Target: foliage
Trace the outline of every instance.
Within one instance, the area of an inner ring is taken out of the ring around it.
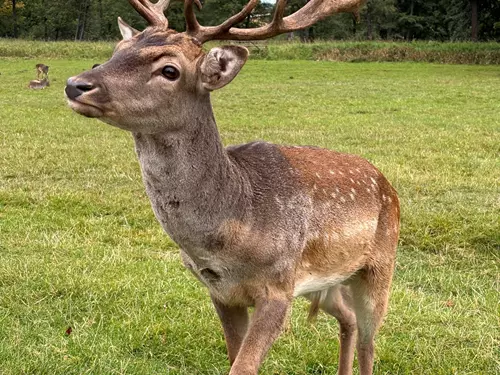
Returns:
[[[367,5],[362,9],[360,25],[355,23],[352,16],[348,14],[335,15],[306,30],[295,33],[301,40],[324,39],[383,39],[466,40],[471,38],[471,0],[368,0]],[[116,20],[119,15],[139,29],[145,28],[145,23],[125,0],[31,0],[17,5],[18,13],[17,22],[22,37],[26,38],[50,40],[72,39],[79,40],[91,40],[114,39],[119,36]],[[479,15],[478,20],[480,40],[500,40],[500,29],[494,25],[500,22],[500,1],[482,0],[474,0],[478,3]],[[218,24],[231,15],[237,13],[247,1],[243,0],[204,0],[204,10],[198,12],[200,21],[207,25]],[[273,5],[268,2],[262,2],[251,15],[241,23],[239,27],[253,27],[269,20]],[[4,0],[0,9],[0,36],[9,37],[13,35],[12,5],[10,0]],[[168,13],[171,26],[178,30],[184,30],[184,22],[181,2],[174,0]],[[306,4],[308,0],[288,0],[287,14]]]
[[[500,43],[483,43],[461,42],[450,43],[430,42],[378,42],[348,41],[344,42],[324,41],[319,41],[312,43],[282,42],[246,43],[251,59],[282,60],[321,60],[357,62],[364,61],[413,61],[460,64],[500,64]],[[115,43],[111,42],[47,42],[0,39],[0,57],[9,58],[17,57],[42,59],[49,58],[87,58],[92,59],[96,62],[103,62],[111,56]],[[205,47],[209,48],[217,43],[212,42]]]
[[[75,114],[68,109],[62,94],[66,78],[91,67],[95,60],[42,60],[51,67],[52,87],[42,91],[29,91],[25,86],[34,77],[36,60],[16,59],[0,60],[0,125],[0,182],[0,374],[5,375],[30,374],[227,374],[228,367],[222,331],[205,289],[181,264],[177,248],[160,229],[145,195],[131,138],[126,132]],[[363,155],[379,167],[399,191],[402,207],[402,231],[388,317],[377,338],[375,374],[496,374],[499,368],[498,302],[498,275],[500,236],[498,97],[492,95],[500,86],[498,67],[437,65],[412,63],[351,64],[307,61],[250,61],[231,85],[213,95],[213,103],[224,143],[233,144],[258,139],[287,144],[311,144]],[[314,326],[306,324],[307,303],[297,299],[287,329],[264,363],[263,374],[336,374],[338,362],[338,324],[323,313]]]

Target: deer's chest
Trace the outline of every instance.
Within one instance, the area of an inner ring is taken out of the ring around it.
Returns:
[[[221,257],[210,253],[206,253],[201,256],[199,251],[195,256],[181,249],[181,256],[183,263],[188,270],[209,289],[211,295],[220,301],[229,304],[242,304],[251,305],[252,302],[245,293],[244,282],[237,271],[238,265],[233,264]]]

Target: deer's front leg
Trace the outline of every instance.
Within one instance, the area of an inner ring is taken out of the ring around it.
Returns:
[[[248,310],[246,307],[234,306],[227,306],[220,302],[212,296],[212,300],[223,327],[230,364],[232,365],[235,360],[248,328]]]
[[[281,332],[291,301],[284,296],[281,298],[276,298],[257,301],[250,325],[236,358],[231,368],[230,375],[257,375],[261,363],[272,344]]]

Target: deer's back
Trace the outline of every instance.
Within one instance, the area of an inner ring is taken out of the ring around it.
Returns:
[[[287,265],[296,269],[295,284],[295,295],[303,294],[316,290],[323,282],[336,284],[362,268],[386,261],[393,262],[399,227],[399,204],[396,192],[382,174],[366,160],[357,156],[314,147],[280,146],[261,142],[228,148],[228,153],[246,173],[252,189],[252,210],[251,221],[247,223],[256,237],[276,249],[266,260],[279,262],[283,252],[288,252],[285,259],[294,259],[294,265]]]

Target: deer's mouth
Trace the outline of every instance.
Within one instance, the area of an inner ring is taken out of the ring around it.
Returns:
[[[94,100],[91,98],[97,94],[98,96],[100,91],[99,87],[79,77],[72,77],[67,80],[67,84],[65,88],[65,95],[68,101],[68,105],[75,111],[83,116],[95,118],[103,116],[103,110],[94,104]]]
[[[82,102],[82,101],[74,99],[71,99],[67,97],[67,100],[69,107],[79,114],[80,114],[87,117],[94,118],[98,118],[103,116],[103,110],[96,106],[92,104]]]

